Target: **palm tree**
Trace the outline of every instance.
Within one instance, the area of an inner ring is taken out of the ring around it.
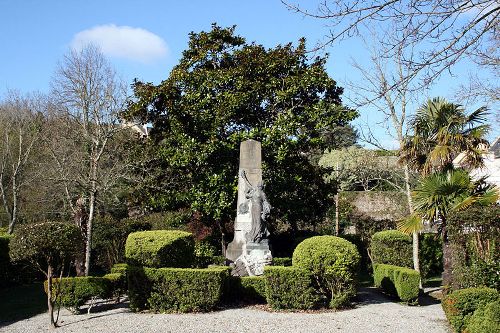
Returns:
[[[443,286],[449,286],[451,281],[451,255],[447,229],[447,217],[450,212],[464,209],[473,204],[486,205],[494,203],[500,198],[499,193],[497,188],[491,185],[486,184],[483,178],[477,181],[473,181],[467,171],[460,169],[456,169],[432,174],[422,179],[413,194],[415,213],[418,215],[412,219],[408,219],[405,226],[410,230],[418,225],[418,221],[425,220],[438,224],[439,230],[443,240]]]
[[[440,97],[429,100],[418,109],[414,117],[409,120],[409,127],[413,134],[406,139],[400,153],[400,162],[407,168],[411,168],[419,172],[423,175],[427,175],[433,172],[453,169],[453,160],[459,153],[465,153],[463,163],[468,167],[477,167],[483,164],[481,147],[488,147],[488,143],[484,138],[490,127],[484,124],[488,111],[485,107],[480,108],[468,115],[460,105],[450,103]],[[413,214],[413,205],[409,187],[407,191],[411,217],[399,224],[400,230],[413,234],[413,247],[414,267],[418,269],[418,233],[422,228],[422,224],[418,215]]]
[[[410,128],[413,132],[413,136],[408,136],[400,155],[400,161],[405,163],[425,176],[436,171],[449,170],[453,168],[453,159],[460,153],[464,153],[463,166],[469,168],[477,168],[483,165],[482,153],[484,149],[488,147],[488,141],[484,138],[489,129],[488,125],[484,124],[487,120],[488,111],[487,107],[481,107],[468,115],[460,105],[450,103],[441,98],[433,98],[421,106],[409,123]]]

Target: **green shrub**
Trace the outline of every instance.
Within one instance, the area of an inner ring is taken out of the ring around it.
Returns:
[[[484,286],[500,290],[500,204],[487,206],[473,205],[464,210],[449,214],[447,221],[448,231],[451,247],[453,268],[451,286],[454,290],[467,288]]]
[[[154,231],[145,231],[132,233],[128,236],[126,244],[125,251],[127,262],[132,265],[144,266],[156,268],[167,267],[191,267],[194,262],[194,242],[192,234],[184,231],[168,230],[156,230]]]
[[[159,312],[178,312],[209,311],[214,309],[221,301],[225,284],[229,276],[230,267],[215,267],[204,269],[162,268],[157,269],[153,268],[129,266],[128,273],[130,307],[134,311],[148,309]]]
[[[56,304],[58,304],[69,309],[74,312],[79,312],[81,306],[82,306],[88,301],[92,299],[100,298],[104,299],[112,297],[112,284],[111,280],[103,277],[68,277],[70,278],[53,279],[52,289],[53,291],[53,295],[57,295]],[[47,292],[47,282],[46,280],[44,286]]]
[[[415,270],[404,267],[400,267],[392,265],[380,264],[374,264],[374,282],[375,286],[383,289],[386,293],[397,297],[402,301],[409,303],[416,301],[418,298],[419,292],[420,274]]]
[[[462,332],[467,327],[469,319],[471,318],[473,314],[479,307],[491,302],[498,301],[500,298],[499,292],[491,288],[469,288],[467,289],[458,290],[448,294],[442,301],[442,306],[448,320],[453,328],[457,332]]]
[[[373,263],[378,264],[386,264],[411,268],[413,267],[412,246],[412,238],[408,235],[396,230],[387,230],[385,231],[381,231],[373,234],[370,249]]]
[[[240,278],[240,282],[241,284],[238,295],[238,300],[242,300],[251,303],[266,303],[266,279],[262,276],[245,276]]]
[[[116,263],[118,264],[114,264],[110,271],[111,273],[115,273],[126,274],[127,272],[128,264],[124,263]]]
[[[190,219],[191,213],[187,210],[178,210],[176,211],[169,211],[149,214],[141,217],[140,219],[147,223],[151,225],[151,230],[186,230],[186,226]]]
[[[266,266],[264,270],[265,288],[266,298],[267,302],[272,309],[290,309],[294,310],[305,309],[311,309],[317,307],[320,301],[320,297],[313,285],[313,276],[305,269],[293,267],[271,266]]]
[[[103,278],[108,280],[110,285],[110,294],[118,299],[122,295],[126,293],[127,289],[127,281],[126,276],[125,274],[117,273],[111,273],[104,275]]]
[[[500,332],[500,301],[495,301],[479,307],[474,313],[470,319],[468,324],[464,332],[471,333],[483,333]]]
[[[424,233],[419,236],[419,249],[420,271],[422,279],[426,279],[437,276],[441,275],[443,268],[442,264],[443,260],[442,255],[442,241],[439,235],[430,233]]]
[[[312,273],[315,279],[316,283],[315,287],[323,296],[325,303],[327,302],[330,308],[337,308],[347,303],[356,293],[355,279],[360,258],[360,256],[355,246],[347,240],[333,236],[316,236],[307,239],[298,245],[293,254],[292,261],[294,267],[302,268]]]
[[[0,289],[7,287],[11,279],[12,271],[12,265],[10,261],[9,250],[9,246],[10,236],[1,234],[0,237]]]
[[[272,260],[272,264],[275,266],[291,266],[292,264],[292,258],[286,257],[282,258],[273,258]]]

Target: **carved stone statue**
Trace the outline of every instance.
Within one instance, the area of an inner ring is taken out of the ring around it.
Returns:
[[[262,275],[265,266],[271,264],[272,256],[269,241],[269,233],[267,227],[267,221],[271,207],[264,192],[264,187],[262,179],[262,162],[261,143],[251,139],[243,141],[240,145],[240,156],[238,178],[238,184],[237,213],[234,226],[234,237],[232,242],[228,244],[225,253],[226,258],[230,261],[233,268],[232,274],[237,276],[256,275]]]
[[[254,243],[259,243],[263,240],[268,238],[269,234],[266,221],[271,209],[270,205],[263,190],[264,186],[263,182],[259,182],[257,186],[253,186],[249,181],[244,170],[241,170],[241,176],[245,182],[246,187],[245,190],[245,196],[247,200],[241,204],[239,208],[240,212],[244,213],[248,212],[248,204],[251,203],[251,230],[246,235],[246,241]]]

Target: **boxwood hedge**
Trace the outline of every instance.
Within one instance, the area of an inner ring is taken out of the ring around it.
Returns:
[[[266,266],[264,270],[266,298],[267,302],[272,309],[311,309],[319,306],[320,296],[314,287],[312,275],[306,269],[293,267],[273,266]]]
[[[497,290],[490,288],[468,288],[464,289],[458,290],[448,294],[442,301],[442,306],[448,320],[453,328],[457,332],[462,332],[468,325],[469,321],[476,310],[482,306],[485,306],[486,304],[500,300],[500,295]]]
[[[154,231],[145,231],[130,233],[127,239],[125,247],[125,252],[127,263],[136,266],[143,266],[155,268],[170,267],[191,267],[194,263],[194,240],[192,234],[187,232],[174,230],[156,230]]]
[[[210,311],[220,304],[226,282],[229,277],[230,267],[214,267],[203,269],[175,268],[153,268],[133,266],[129,266],[128,271],[128,282],[130,306],[133,311],[148,309],[159,312],[179,312]]]
[[[292,261],[292,267],[302,268],[308,271],[313,275],[316,282],[315,288],[320,291],[323,297],[323,301],[331,308],[337,308],[347,303],[356,293],[356,277],[360,256],[355,245],[344,239],[333,236],[315,236],[305,240],[298,245],[293,254]]]
[[[416,301],[419,295],[419,290],[420,274],[415,270],[404,267],[382,264],[374,264],[374,282],[375,286],[383,289],[386,293],[397,297],[401,300],[408,303]]]
[[[397,230],[388,230],[375,233],[372,238],[370,249],[372,259],[374,264],[386,264],[409,268],[413,268],[412,247],[412,241],[411,237]]]

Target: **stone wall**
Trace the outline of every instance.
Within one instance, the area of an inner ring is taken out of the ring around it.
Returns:
[[[398,221],[409,214],[407,199],[405,193],[394,191],[359,191],[357,192],[343,192],[339,194],[348,200],[345,200],[349,203],[351,210],[349,214],[352,217],[358,217],[371,218],[375,220],[381,220],[388,219]]]

